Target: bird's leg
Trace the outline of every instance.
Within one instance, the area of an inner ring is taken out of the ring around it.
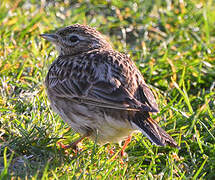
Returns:
[[[77,144],[83,140],[85,138],[89,136],[89,133],[87,133],[81,137],[74,142],[70,143],[72,144],[66,145],[65,145],[60,142],[57,144],[63,149],[67,149],[71,148],[75,150],[77,149]]]
[[[126,139],[121,151],[121,157],[125,156],[124,155],[124,150],[125,150],[127,146],[131,141],[132,136],[130,134],[127,139]]]

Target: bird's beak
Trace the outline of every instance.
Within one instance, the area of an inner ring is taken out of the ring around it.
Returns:
[[[56,43],[58,39],[58,36],[55,34],[40,34],[41,37],[51,42],[52,42]]]

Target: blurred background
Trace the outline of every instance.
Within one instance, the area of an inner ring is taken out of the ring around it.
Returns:
[[[132,0],[128,1],[110,0],[106,1],[100,0],[75,1],[27,0],[1,0],[0,5],[0,179],[22,178],[41,179],[66,179],[70,178],[79,179],[190,179],[215,179],[215,68],[215,0],[209,0]],[[76,154],[71,150],[64,151],[57,146],[57,142],[69,143],[75,140],[79,135],[75,133],[50,109],[43,83],[50,64],[58,55],[53,46],[40,38],[39,34],[54,31],[62,27],[71,25],[76,23],[83,24],[94,27],[106,36],[116,50],[128,54],[138,67],[154,93],[160,108],[160,112],[152,116],[176,141],[181,146],[180,150],[168,147],[157,147],[153,145],[141,134],[135,135],[131,143],[126,150],[128,157],[121,161],[118,154],[121,149],[116,143],[103,146],[98,146],[92,141],[86,139],[80,146],[80,151]],[[115,155],[109,154],[110,150],[114,150]]]

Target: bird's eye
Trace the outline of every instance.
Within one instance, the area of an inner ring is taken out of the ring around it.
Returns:
[[[69,38],[70,42],[74,43],[78,41],[79,41],[79,37],[78,37],[74,35],[73,35]]]

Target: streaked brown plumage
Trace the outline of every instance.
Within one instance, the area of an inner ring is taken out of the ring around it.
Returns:
[[[52,64],[47,75],[45,82],[49,99],[52,107],[62,118],[66,122],[77,132],[83,136],[87,136],[97,140],[98,143],[103,144],[110,142],[120,142],[130,135],[134,131],[139,130],[151,140],[154,144],[162,146],[169,144],[170,146],[177,147],[177,143],[161,128],[157,124],[150,116],[148,112],[158,112],[158,107],[152,93],[144,81],[144,79],[132,60],[127,56],[114,50],[111,46],[96,29],[86,26],[78,24],[63,28],[52,34],[42,34],[41,36],[55,44],[59,52],[59,56]]]

